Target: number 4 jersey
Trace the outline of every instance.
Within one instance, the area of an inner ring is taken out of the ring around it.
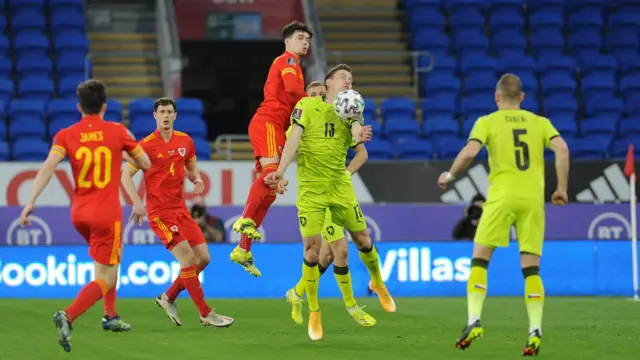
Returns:
[[[75,124],[58,132],[54,138],[54,144],[51,150],[68,157],[72,170],[75,182],[75,189],[72,204],[71,216],[73,221],[122,221],[122,211],[120,201],[120,181],[123,158],[122,151],[126,151],[133,157],[139,156],[142,152],[132,134],[122,125],[118,123],[105,121],[98,116],[87,116]]]
[[[468,141],[477,141],[486,146],[489,153],[489,164],[490,170],[489,179],[488,202],[504,198],[513,198],[528,199],[544,202],[544,149],[549,146],[550,140],[560,135],[548,119],[524,110],[500,110],[476,120]]]

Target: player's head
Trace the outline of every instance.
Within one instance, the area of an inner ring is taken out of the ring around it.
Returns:
[[[90,79],[78,85],[76,92],[78,97],[78,110],[84,115],[98,115],[103,116],[106,110],[106,101],[107,97],[106,92],[106,87],[104,83],[98,80]]]
[[[351,69],[348,65],[344,64],[339,64],[329,70],[325,76],[324,82],[328,92],[335,94],[343,90],[352,89],[352,82],[353,78]]]
[[[319,96],[323,96],[323,98],[326,94],[326,88],[322,81],[313,81],[308,85],[306,89],[306,93],[311,97]]]
[[[168,97],[163,97],[158,99],[154,103],[154,117],[156,120],[158,130],[163,130],[167,131],[173,129],[173,125],[177,115],[176,102],[172,99]]]
[[[293,21],[285,26],[282,31],[282,37],[285,44],[286,50],[298,56],[302,56],[306,55],[310,46],[310,39],[312,38],[313,34],[309,26],[299,21]]]
[[[514,74],[509,73],[502,76],[497,83],[495,95],[495,100],[499,108],[506,106],[519,106],[524,99],[524,94],[522,90],[522,83],[519,77]]]

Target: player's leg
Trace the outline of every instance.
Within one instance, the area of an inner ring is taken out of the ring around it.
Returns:
[[[257,268],[251,251],[245,249],[250,249],[253,239],[244,234],[241,234],[240,244],[233,250],[230,256],[231,260],[242,266],[247,272],[256,277],[260,277],[262,272]],[[263,207],[256,212],[254,221],[256,229],[260,227],[271,205],[276,198],[277,190],[272,189],[272,196],[268,198]]]
[[[484,332],[481,323],[481,318],[484,302],[486,298],[488,285],[487,274],[489,264],[495,248],[509,246],[509,232],[514,220],[514,216],[508,205],[500,202],[495,203],[487,202],[483,207],[483,213],[474,240],[474,247],[471,264],[471,270],[467,285],[467,298],[468,320],[461,336],[456,343],[456,348],[463,350],[469,347],[474,340],[481,337]]]
[[[307,296],[310,314],[308,326],[308,331],[309,337],[313,340],[320,340],[323,336],[323,330],[321,320],[318,294],[320,275],[318,267],[319,255],[322,243],[321,233],[325,214],[324,208],[314,211],[301,210],[300,204],[298,215],[304,250],[302,272],[302,276],[305,283],[305,292]],[[300,195],[304,190],[299,192]]]
[[[103,298],[104,309],[104,313],[101,324],[103,329],[108,331],[117,332],[129,331],[132,329],[132,325],[122,320],[118,314],[116,307],[117,290],[117,286],[114,286],[107,292]],[[116,271],[116,285],[119,273]]]
[[[525,300],[529,321],[529,330],[527,343],[522,351],[522,355],[527,356],[537,356],[541,343],[543,311],[545,294],[543,282],[540,276],[540,258],[542,253],[545,223],[544,210],[544,205],[533,203],[523,202],[516,213],[516,233],[520,246],[520,260],[525,283]]]

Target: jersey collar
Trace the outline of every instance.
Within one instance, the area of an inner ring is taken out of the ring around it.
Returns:
[[[285,50],[284,54],[288,56],[292,56],[293,57],[297,60],[299,61],[299,56],[296,56],[298,55],[292,53],[287,50]]]
[[[99,115],[87,115],[80,120],[85,122],[89,121],[91,122],[100,121],[104,121],[104,119]]]

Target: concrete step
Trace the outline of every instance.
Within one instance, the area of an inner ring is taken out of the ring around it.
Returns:
[[[327,53],[327,63],[347,63],[356,66],[357,64],[364,65],[407,65],[412,63],[412,56],[404,52],[373,53],[367,52],[357,52],[346,51],[339,53]]]
[[[379,8],[379,9],[367,7],[363,6],[364,7],[334,8],[335,7],[327,8],[323,8],[319,9],[318,15],[321,22],[336,20],[379,21],[399,21],[403,19],[404,13],[405,12],[392,9]]]
[[[403,41],[405,36],[403,33],[391,32],[376,33],[374,32],[354,32],[348,33],[330,31],[323,33],[323,37],[326,42],[376,42],[380,41],[387,42],[399,42]]]
[[[157,35],[154,33],[89,33],[88,37],[91,42],[157,42]]]
[[[140,53],[153,52],[157,52],[157,44],[154,42],[120,42],[98,43],[90,43],[90,50],[92,53],[107,52],[131,52]]]
[[[355,32],[371,32],[379,34],[380,33],[390,32],[401,33],[402,31],[402,23],[398,21],[379,21],[375,22],[369,21],[360,21],[356,20],[352,21],[346,21],[343,20],[339,21],[321,21],[321,26],[324,34],[331,31],[342,32],[346,32],[350,33]]]
[[[144,64],[146,63],[139,64],[133,63],[129,65],[120,65],[98,64],[94,65],[93,69],[93,73],[99,76],[122,75],[159,75],[160,71],[159,65],[155,64]]]
[[[142,56],[139,54],[119,54],[121,55],[113,54],[94,54],[92,61],[94,66],[101,65],[122,65],[126,64],[143,65],[158,65],[158,58],[157,54],[154,56]]]
[[[415,95],[413,87],[398,87],[386,86],[382,87],[380,86],[373,85],[369,86],[356,86],[356,90],[361,93],[365,97],[377,97],[384,98],[397,96],[410,97],[414,97]]]
[[[138,86],[157,87],[162,85],[162,80],[159,75],[151,76],[147,76],[141,75],[136,76],[128,75],[109,75],[105,76],[101,76],[100,79],[111,86]]]
[[[412,86],[412,78],[408,74],[400,75],[396,75],[387,74],[383,75],[363,75],[354,77],[354,83],[358,85],[369,85],[374,86],[377,84],[381,86],[405,86],[407,87]]]
[[[359,43],[353,43],[335,42],[325,43],[325,50],[328,51],[379,51],[383,52],[390,51],[405,51],[407,46],[403,43],[393,42],[381,42]]]

